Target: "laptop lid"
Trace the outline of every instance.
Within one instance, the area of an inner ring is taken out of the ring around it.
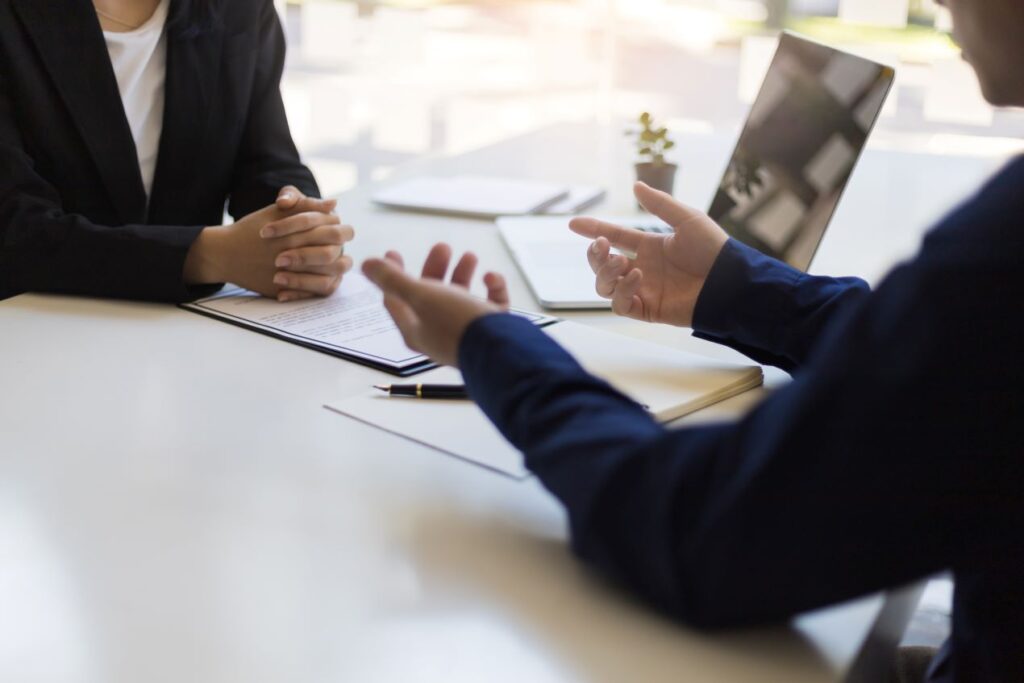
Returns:
[[[810,265],[893,84],[895,73],[893,69],[785,32],[708,211],[734,238],[805,271]],[[587,241],[565,229],[564,219],[534,218],[501,218],[498,223],[500,233],[542,307],[553,309],[609,308],[609,302],[594,292],[593,275],[583,256]],[[672,230],[653,217],[633,221],[608,217],[613,222],[658,233]]]
[[[893,84],[896,72],[890,67],[784,32],[774,57],[708,212],[732,237],[804,271],[810,265]]]

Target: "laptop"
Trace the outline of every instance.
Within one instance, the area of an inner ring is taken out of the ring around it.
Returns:
[[[806,272],[811,263],[894,82],[895,72],[893,68],[785,32],[707,213],[734,238]],[[540,304],[549,309],[595,309],[611,306],[594,292],[594,277],[584,256],[587,240],[568,231],[564,218],[501,218],[498,230]],[[625,219],[605,218],[618,224],[659,234],[672,229],[655,217]]]

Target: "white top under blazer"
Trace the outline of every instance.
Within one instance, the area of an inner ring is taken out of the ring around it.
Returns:
[[[157,160],[164,115],[166,68],[166,36],[165,29],[169,8],[169,0],[162,0],[152,17],[137,29],[127,32],[104,31],[103,33],[136,149],[140,171],[147,196],[150,196]]]

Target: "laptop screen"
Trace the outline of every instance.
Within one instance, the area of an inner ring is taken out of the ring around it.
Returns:
[[[708,213],[736,239],[804,271],[809,267],[896,76],[892,68],[788,34],[784,34]]]

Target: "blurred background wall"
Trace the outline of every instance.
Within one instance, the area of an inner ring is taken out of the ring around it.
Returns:
[[[741,124],[773,52],[779,28],[787,28],[895,65],[899,71],[898,83],[872,142],[876,146],[950,154],[1001,156],[1022,148],[1024,114],[994,110],[983,101],[973,76],[950,37],[948,16],[930,0],[289,0],[277,0],[291,48],[283,91],[297,144],[329,193],[339,193],[358,183],[386,178],[393,169],[420,156],[462,152],[558,122],[589,120],[621,126],[649,109],[676,130],[733,132]]]

